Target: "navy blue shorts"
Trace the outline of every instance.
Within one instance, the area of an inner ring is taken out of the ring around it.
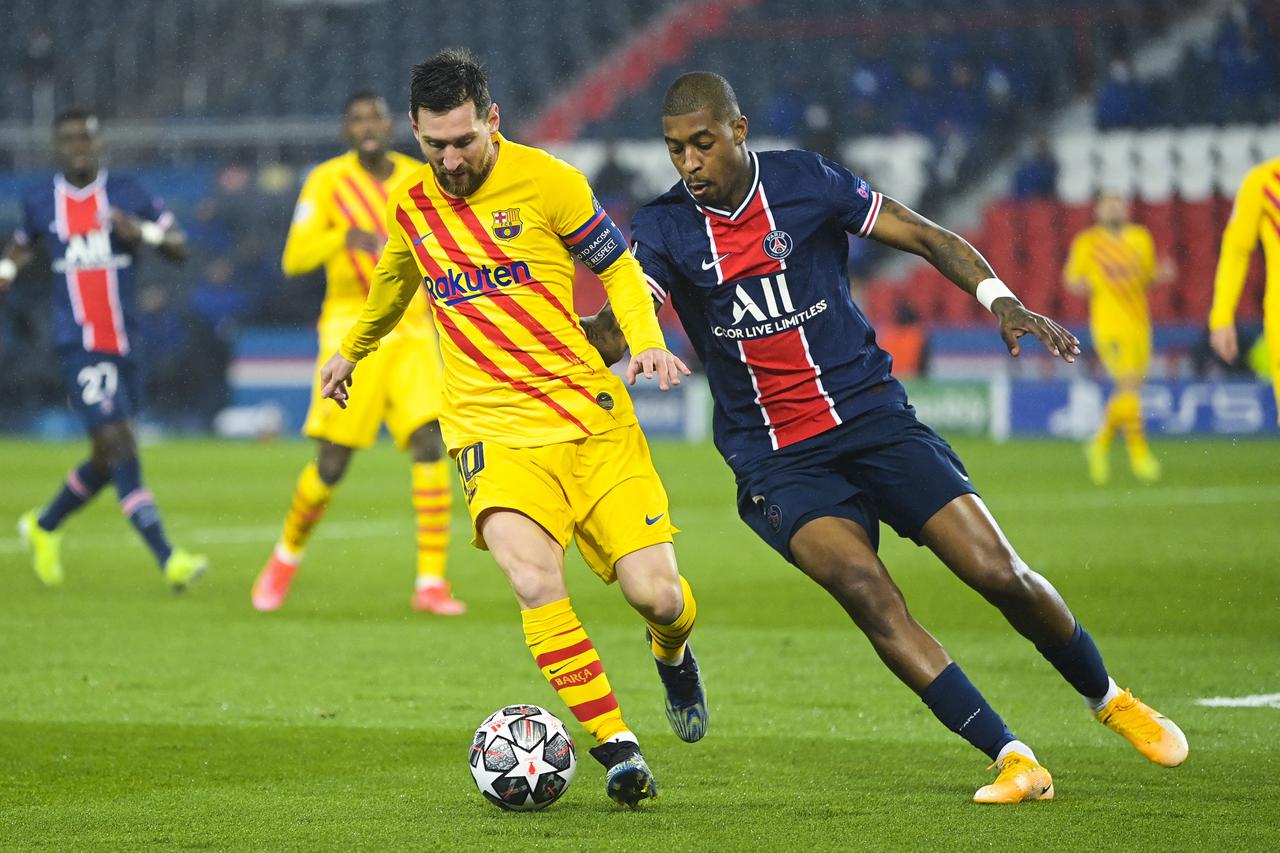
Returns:
[[[141,406],[141,383],[136,363],[127,357],[75,350],[59,352],[59,360],[70,406],[82,420],[88,432],[92,432],[104,424],[133,417]]]
[[[741,518],[773,548],[793,564],[789,541],[801,526],[814,518],[830,516],[851,519],[867,530],[874,548],[879,546],[878,523],[883,520],[901,536],[915,541],[926,522],[950,501],[964,494],[977,494],[959,457],[945,440],[915,417],[914,408],[903,403],[873,409],[827,432],[775,452],[738,474],[738,507]]]

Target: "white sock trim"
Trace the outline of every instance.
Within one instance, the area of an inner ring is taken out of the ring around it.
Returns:
[[[634,734],[631,731],[627,730],[610,737],[607,742],[627,742],[635,744],[638,746],[638,740]]]
[[[296,567],[300,562],[303,555],[303,551],[293,552],[282,542],[276,544],[275,553],[275,557],[282,562]]]
[[[445,585],[445,580],[441,575],[427,574],[419,574],[416,579],[415,584],[416,589],[420,589]]]
[[[1085,697],[1085,701],[1092,711],[1096,713],[1101,710],[1114,699],[1120,695],[1122,691],[1113,679],[1108,677],[1108,688],[1105,694],[1101,698]]]
[[[1013,740],[1002,747],[997,756],[997,761],[1002,760],[1009,752],[1016,752],[1028,758],[1034,762],[1038,762],[1031,748],[1019,740]]]

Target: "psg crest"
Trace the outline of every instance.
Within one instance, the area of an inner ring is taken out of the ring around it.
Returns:
[[[492,230],[496,238],[503,240],[510,240],[521,234],[522,224],[518,208],[510,208],[504,210],[492,211]]]
[[[791,253],[793,245],[792,239],[788,233],[782,230],[773,230],[766,235],[763,240],[763,249],[768,256],[776,260],[784,259]]]

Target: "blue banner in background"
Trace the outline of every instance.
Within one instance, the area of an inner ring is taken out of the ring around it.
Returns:
[[[1155,436],[1201,435],[1278,436],[1276,403],[1271,386],[1263,383],[1234,381],[1223,382],[1156,380],[1148,383],[1143,390],[1143,414],[1148,431]],[[1092,434],[1102,421],[1110,386],[1088,381],[1075,381],[1018,379],[1010,381],[1008,429],[1011,436],[1048,436],[1082,439]]]

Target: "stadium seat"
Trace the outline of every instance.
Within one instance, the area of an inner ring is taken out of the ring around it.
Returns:
[[[1212,153],[1214,131],[1209,128],[1191,128],[1177,134],[1174,139],[1176,187],[1181,198],[1190,201],[1202,201],[1210,198],[1214,191],[1214,179]]]

